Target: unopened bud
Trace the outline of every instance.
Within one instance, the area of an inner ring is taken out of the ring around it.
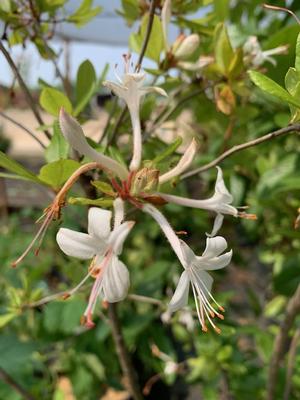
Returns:
[[[145,167],[145,168],[140,169],[134,176],[132,182],[132,186],[131,193],[133,196],[137,195],[142,192],[149,192],[157,190],[159,174],[159,170]]]
[[[174,57],[175,55],[176,59],[183,60],[188,58],[193,55],[196,50],[198,47],[200,42],[200,38],[197,34],[193,34],[191,35],[190,35],[185,38],[174,52]]]

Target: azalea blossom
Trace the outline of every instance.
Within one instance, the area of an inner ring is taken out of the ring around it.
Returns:
[[[184,261],[183,266],[184,270],[179,280],[177,287],[169,305],[169,309],[173,312],[187,305],[190,284],[191,284],[198,317],[200,323],[203,331],[207,332],[206,320],[208,320],[212,327],[217,333],[221,332],[212,319],[216,316],[221,319],[225,319],[219,311],[225,311],[219,304],[211,294],[211,290],[213,279],[207,271],[215,270],[223,268],[230,263],[232,255],[232,250],[226,253],[222,254],[227,247],[227,242],[223,237],[219,236],[213,238],[207,238],[205,252],[200,256],[196,256],[190,248],[184,241],[180,240],[181,248],[183,253]],[[214,304],[214,306],[211,305],[211,300]]]
[[[97,162],[103,165],[103,168],[105,168],[117,175],[119,178],[124,179],[128,176],[128,171],[124,166],[113,159],[98,152],[89,145],[87,141],[83,131],[76,119],[71,116],[61,107],[59,118],[59,122],[61,130],[65,138],[69,143],[71,147],[82,155],[84,155]]]
[[[123,201],[119,198],[114,201],[114,206],[115,216],[113,229],[111,230],[111,222],[112,212],[108,210],[95,207],[90,208],[88,214],[88,233],[83,233],[64,228],[59,229],[56,239],[59,246],[65,254],[82,259],[92,259],[88,274],[85,277],[75,288],[65,295],[68,297],[78,290],[87,280],[91,276],[96,278],[90,294],[88,305],[84,314],[85,325],[88,327],[93,327],[92,315],[98,298],[111,303],[123,300],[127,295],[129,284],[129,273],[127,268],[123,262],[119,260],[119,256],[122,252],[123,244],[127,236],[134,225],[133,221],[122,222],[124,216],[123,207]]]
[[[256,219],[256,216],[252,214],[247,214],[244,212],[239,212],[237,208],[231,205],[233,201],[233,197],[227,189],[223,178],[223,174],[221,168],[217,166],[217,178],[215,186],[215,191],[212,197],[208,199],[202,200],[192,199],[161,193],[156,194],[161,197],[165,200],[169,202],[189,207],[204,209],[213,211],[217,213],[212,232],[209,236],[215,236],[219,229],[221,228],[224,217],[225,214],[231,215],[237,217],[237,216],[249,219]]]
[[[224,311],[223,307],[219,305],[212,295],[211,290],[213,280],[207,271],[220,269],[228,265],[231,260],[232,255],[232,251],[222,254],[227,247],[227,243],[225,239],[219,236],[212,238],[207,238],[206,244],[206,248],[202,256],[196,256],[186,243],[179,239],[167,220],[159,210],[153,206],[148,204],[143,206],[143,211],[151,215],[160,226],[167,238],[184,269],[179,281],[175,292],[169,305],[169,310],[173,312],[187,305],[189,290],[189,284],[191,284],[196,304],[198,318],[203,331],[207,331],[206,319],[207,319],[216,332],[220,333],[220,329],[216,325],[212,319],[216,316],[224,320],[223,316],[219,311]],[[215,306],[210,305],[212,300]]]
[[[119,83],[108,81],[103,82],[103,85],[107,87],[115,93],[119,97],[125,101],[128,107],[131,119],[133,130],[133,156],[129,167],[131,171],[135,171],[140,167],[142,155],[142,137],[141,132],[140,117],[139,115],[141,99],[145,94],[153,92],[157,93],[163,96],[167,96],[166,92],[162,88],[149,86],[143,86],[146,75],[144,72],[134,72],[130,73],[130,56],[124,56],[125,60],[125,71],[123,76],[121,79],[116,73],[116,77]]]
[[[286,54],[288,47],[287,45],[283,45],[275,48],[263,51],[260,45],[256,36],[250,36],[245,43],[243,47],[244,55],[245,53],[244,61],[251,64],[255,67],[259,67],[266,61],[270,62],[272,65],[276,66],[276,60],[271,56],[273,55]]]

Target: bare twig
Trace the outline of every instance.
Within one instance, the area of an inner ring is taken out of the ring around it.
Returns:
[[[0,111],[0,116],[9,121],[15,125],[19,127],[23,130],[29,135],[37,142],[38,142],[41,147],[46,148],[46,147],[36,135],[35,137],[35,134],[22,124],[6,114],[5,112]]]
[[[212,161],[200,167],[186,173],[181,176],[181,180],[197,174],[205,171],[213,167],[218,165],[219,163],[233,154],[245,149],[249,148],[278,137],[292,132],[300,132],[300,124],[294,124],[287,127],[274,131],[256,139],[249,141],[239,145],[234,146],[222,154]]]
[[[128,299],[135,301],[147,303],[155,305],[162,307],[163,307],[163,302],[154,298],[149,297],[140,295],[133,294],[129,294],[128,297]]]
[[[7,384],[13,389],[20,395],[21,395],[23,399],[28,400],[35,400],[35,398],[29,393],[18,383],[1,367],[0,368],[0,379]]]
[[[40,125],[44,125],[44,122],[36,105],[35,101],[32,96],[27,86],[19,72],[19,71],[8,51],[6,49],[1,40],[0,41],[0,49],[6,59],[12,70],[21,88],[26,96],[28,104],[30,107],[36,119]],[[48,139],[52,139],[50,134],[47,130],[43,130],[44,134],[46,135]]]
[[[295,333],[292,339],[288,355],[288,362],[286,376],[285,385],[284,396],[284,400],[289,400],[290,398],[290,394],[292,383],[292,378],[295,361],[297,351],[297,347],[299,342],[300,336],[300,328],[298,328]]]
[[[275,339],[272,356],[270,363],[268,379],[267,388],[267,400],[272,400],[276,399],[275,395],[277,379],[279,369],[288,337],[289,332],[292,326],[297,315],[300,311],[300,284],[299,284],[296,291],[289,301],[287,305],[286,310],[283,321],[281,322],[279,331]]]
[[[283,7],[275,6],[267,4],[263,4],[263,7],[266,9],[268,9],[276,11],[280,11],[288,13],[294,18],[299,25],[300,25],[300,21],[298,17],[297,17],[295,13],[293,13],[290,9]]]
[[[142,400],[143,398],[137,380],[136,371],[135,371],[126,346],[122,332],[120,323],[117,312],[117,303],[109,303],[108,310],[112,331],[113,336],[115,343],[118,356],[122,369],[124,375],[128,384],[128,388],[134,400]]]
[[[151,34],[154,19],[156,3],[156,0],[151,0],[150,8],[149,13],[149,18],[146,33],[142,47],[138,60],[136,64],[135,71],[139,71],[141,67],[143,59],[147,49]]]

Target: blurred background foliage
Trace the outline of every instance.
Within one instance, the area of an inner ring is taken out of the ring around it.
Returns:
[[[166,307],[180,274],[180,267],[156,224],[147,216],[132,210],[131,217],[139,221],[125,246],[123,258],[130,271],[131,281],[130,296],[118,307],[126,343],[133,358],[141,386],[149,399],[264,399],[274,341],[288,301],[298,287],[300,272],[300,236],[294,225],[299,205],[300,179],[299,134],[291,134],[236,154],[222,162],[225,179],[237,205],[248,205],[258,218],[256,222],[226,217],[221,232],[234,252],[233,262],[226,270],[215,273],[214,293],[226,309],[226,318],[222,323],[222,334],[202,333],[196,319],[192,320],[193,308],[168,315]],[[178,27],[178,33],[197,33],[201,42],[188,61],[195,64],[201,55],[214,58],[205,68],[192,71],[180,67],[178,60],[164,50],[160,17],[163,1],[156,1],[156,15],[146,56],[155,62],[156,68],[147,69],[149,80],[161,85],[170,95],[166,103],[149,95],[143,102],[141,116],[144,133],[154,133],[145,144],[144,158],[150,160],[167,149],[170,141],[168,134],[187,112],[189,122],[181,125],[183,141],[195,135],[199,143],[199,152],[194,167],[203,165],[230,147],[258,137],[287,125],[290,120],[290,111],[287,103],[263,91],[251,82],[247,70],[256,69],[283,86],[287,70],[295,65],[295,48],[299,27],[291,16],[262,8],[261,1],[197,0],[173,0],[172,5],[172,23]],[[82,400],[113,399],[118,391],[128,398],[114,346],[106,310],[98,305],[96,329],[88,331],[80,325],[80,317],[85,309],[88,289],[65,301],[58,298],[46,304],[38,304],[41,299],[76,285],[85,273],[86,265],[61,253],[56,245],[55,236],[59,223],[54,223],[48,232],[38,257],[30,254],[16,271],[9,264],[20,255],[35,232],[34,222],[42,213],[40,208],[9,209],[8,215],[2,217],[0,248],[1,271],[0,282],[0,367],[31,393],[34,398],[59,400],[76,398]],[[51,1],[39,0],[29,2],[34,8],[26,7],[27,1],[7,0],[0,3],[0,17],[6,24],[5,38],[11,46],[32,41],[42,57],[56,59],[58,55],[51,49],[51,39],[58,15],[62,15],[66,0]],[[91,101],[99,93],[104,93],[101,83],[105,76],[97,77],[91,64],[87,60],[78,71],[77,82],[63,81],[60,87],[51,87],[50,83],[40,81],[39,94],[41,107],[56,118],[62,105],[82,122],[92,117]],[[176,230],[188,232],[186,238],[197,254],[201,254],[205,244],[205,232],[210,232],[214,216],[200,210],[186,209],[173,205],[165,205],[163,210]],[[106,125],[105,138],[100,144],[90,141],[94,146],[118,159],[128,159],[131,146],[126,135],[131,129],[127,113],[116,130],[116,122],[123,106],[109,96],[102,107],[112,116]],[[44,185],[59,187],[62,182],[58,177],[57,162],[68,158],[69,150],[55,121],[48,129],[53,135],[44,162],[50,163],[39,177]],[[120,12],[127,24],[138,22],[140,28],[128,38],[133,54],[140,52],[149,16],[149,3],[145,0],[122,0]],[[210,197],[217,172],[213,169],[165,186],[164,190],[198,198]],[[289,379],[291,384],[289,399],[300,399],[300,349],[294,356],[292,377],[286,378],[289,343],[299,328],[299,319],[292,330],[278,379],[275,399],[281,399]],[[267,61],[257,65],[247,63],[242,49],[249,36],[256,36],[263,50],[288,44],[286,54],[275,56],[276,66]],[[86,208],[81,205],[71,205],[63,210],[63,225],[71,228],[85,230]],[[69,23],[85,24],[101,10],[88,1],[84,1],[74,15],[62,17]],[[15,400],[23,398],[12,387],[0,381],[0,399]],[[159,166],[162,170],[174,165],[180,156],[172,150]],[[285,6],[299,15],[300,3],[296,1],[273,1],[272,5]],[[1,162],[1,166],[18,175],[23,174],[7,164],[7,160]],[[151,297],[158,300],[154,305],[134,295]],[[201,8],[205,11],[201,18],[190,17]],[[66,394],[63,378],[68,384],[72,393]],[[77,186],[76,196],[84,196]],[[25,6],[26,14],[19,12]]]

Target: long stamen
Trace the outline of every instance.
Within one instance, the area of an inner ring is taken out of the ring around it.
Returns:
[[[199,321],[201,325],[202,329],[202,331],[207,332],[208,330],[207,326],[206,326],[204,317],[203,313],[203,309],[201,306],[199,311],[198,299],[196,294],[194,285],[191,280],[191,284],[195,301],[196,308]]]

